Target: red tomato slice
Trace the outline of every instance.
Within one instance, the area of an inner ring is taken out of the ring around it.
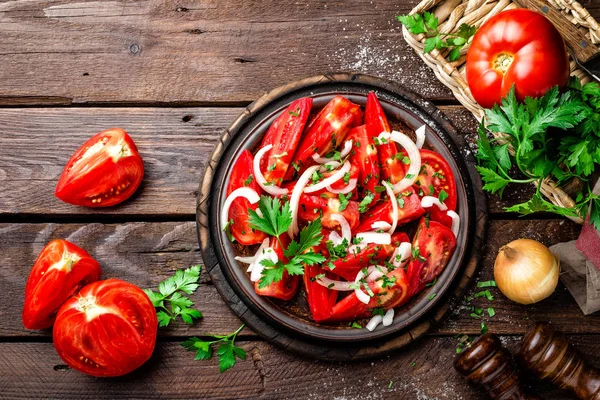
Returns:
[[[261,161],[261,169],[267,182],[272,182],[278,186],[281,184],[297,147],[312,107],[313,98],[303,98],[293,101],[270,126],[262,141],[261,148],[270,144],[274,147],[264,155]]]
[[[412,242],[413,250],[418,249],[420,257],[412,260],[408,263],[407,273],[410,284],[410,288],[411,296],[423,290],[427,284],[433,281],[443,270],[452,256],[456,247],[456,239],[452,231],[447,227],[442,224],[435,221],[427,222],[424,217],[420,222]]]
[[[398,222],[398,226],[409,222],[415,220],[425,214],[426,210],[421,207],[421,202],[419,198],[412,187],[398,195]],[[384,221],[391,224],[393,211],[392,205],[388,198],[384,202],[376,206],[364,214],[358,227],[356,233],[372,231],[372,223],[379,221]]]
[[[294,157],[294,165],[298,168],[298,172],[302,173],[306,168],[315,163],[312,157],[316,152],[320,155],[324,155],[341,145],[350,129],[355,126],[360,125],[362,121],[362,112],[359,105],[353,103],[342,96],[336,96],[325,106],[309,124],[298,149]],[[293,176],[293,169],[289,169],[285,179],[291,179]]]
[[[90,256],[86,251],[67,241],[58,239],[47,244],[39,255],[30,273],[25,290],[25,301],[22,316],[23,323],[26,329],[43,329],[51,327],[55,320],[58,310],[67,299],[78,292],[80,288],[100,278],[101,270],[99,263]]]
[[[550,89],[556,85],[563,86],[569,81],[570,66],[563,38],[551,22],[540,13],[521,8],[501,12],[491,18],[479,28],[473,39],[467,55],[466,66],[466,74],[470,90],[477,102],[484,108],[490,108],[495,104],[499,104],[514,84],[518,100],[523,101],[526,96],[541,97]]]
[[[261,296],[274,297],[284,300],[288,300],[294,297],[298,289],[300,279],[299,275],[291,276],[288,275],[287,271],[284,271],[282,280],[275,282],[264,288],[259,288],[259,281],[255,282],[255,292]],[[284,255],[284,251],[279,241],[275,237],[271,237],[270,242],[270,246],[275,252],[280,260],[287,263],[288,261]],[[280,236],[281,243],[287,248],[290,242],[290,239],[287,233]]]
[[[368,136],[366,126],[362,125],[352,129],[348,135],[348,139],[353,141],[353,147],[350,158],[351,163],[358,166],[359,172],[359,178],[358,185],[361,189],[361,196],[364,197],[371,193],[375,196],[373,200],[367,207],[371,207],[379,199],[380,195],[374,188],[379,185],[380,175],[379,164],[377,150],[375,146]]]
[[[234,200],[230,207],[228,216],[230,223],[227,229],[230,229],[232,235],[240,244],[247,245],[251,245],[260,243],[269,236],[263,232],[257,230],[253,230],[248,223],[248,209],[256,210],[258,207],[258,203],[253,205],[245,198],[240,197]],[[238,188],[246,186],[254,190],[261,195],[261,188],[252,175],[253,156],[248,150],[244,150],[240,155],[233,167],[227,191],[227,195],[229,195]]]
[[[377,144],[377,150],[381,172],[384,178],[394,183],[398,182],[405,176],[403,164],[397,157],[398,149],[394,142]],[[373,138],[377,137],[384,131],[388,132],[392,131],[383,109],[375,93],[371,91],[368,95],[365,110],[365,124],[370,141],[373,142]]]
[[[439,153],[429,150],[420,149],[422,164],[421,169],[414,186],[420,196],[431,196],[438,197],[442,189],[449,196],[443,201],[449,210],[455,210],[457,198],[456,184],[452,170],[449,164]],[[441,211],[436,205],[429,209],[431,219],[442,223],[451,228],[452,219],[447,215],[447,211]]]
[[[86,286],[75,296],[70,299],[60,308],[53,331],[53,339],[56,350],[63,361],[73,369],[96,377],[111,377],[124,375],[138,368],[150,358],[155,347],[158,323],[155,308],[146,294],[139,287],[121,280],[109,279],[92,283]]]
[[[310,266],[305,265],[304,281],[307,300],[312,317],[315,322],[321,322],[329,319],[330,318],[333,306],[337,300],[338,295],[337,291],[331,290],[316,282],[316,277],[321,274],[325,273],[324,269],[317,265]]]
[[[132,195],[141,184],[144,173],[143,162],[132,139],[123,129],[114,128],[99,133],[91,138],[78,149],[68,161],[60,177],[56,188],[55,195],[64,202],[76,205],[92,207],[106,207],[121,203]]]
[[[323,228],[334,229],[339,226],[338,222],[331,219],[331,215],[335,213],[339,213],[347,220],[351,230],[355,229],[358,225],[360,216],[359,209],[359,203],[356,201],[349,200],[346,208],[340,212],[340,201],[336,198],[325,198],[317,196],[302,194],[299,203],[298,217],[302,220],[307,221],[313,221],[320,217]]]

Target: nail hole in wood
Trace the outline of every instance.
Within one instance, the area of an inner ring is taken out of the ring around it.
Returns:
[[[182,121],[187,123],[188,122],[192,120],[193,119],[193,115],[187,114],[182,117]]]
[[[234,57],[234,59],[236,62],[243,63],[250,63],[258,61],[254,58],[248,57]]]

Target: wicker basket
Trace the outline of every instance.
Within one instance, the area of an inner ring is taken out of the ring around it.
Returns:
[[[446,33],[456,31],[461,24],[466,23],[478,28],[489,18],[502,11],[519,7],[508,0],[423,0],[410,13],[414,14],[432,10],[439,20],[439,32]],[[431,53],[423,54],[425,36],[421,34],[415,36],[403,27],[404,38],[434,72],[437,78],[452,91],[457,100],[473,114],[479,122],[484,116],[484,109],[474,100],[468,86],[465,76],[465,66],[468,43],[461,51],[461,56],[459,60],[451,62],[446,59],[447,51],[439,51],[434,49]],[[578,2],[571,0],[547,0],[549,4],[567,16],[572,23],[577,26],[579,30],[595,44],[600,42],[600,26],[594,18]],[[551,180],[545,180],[539,190],[554,204],[561,207],[573,207],[575,203],[571,197]],[[591,79],[585,72],[578,68],[575,62],[571,58],[571,75],[577,76],[584,83]],[[580,218],[572,218],[575,222],[582,223]]]

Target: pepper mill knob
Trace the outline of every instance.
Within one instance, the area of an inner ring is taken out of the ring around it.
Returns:
[[[497,336],[490,334],[485,334],[476,341],[455,360],[454,367],[463,376],[470,385],[486,393],[493,400],[537,400],[537,397],[527,395],[524,391],[510,353],[502,345]]]
[[[570,344],[562,333],[556,332],[550,324],[545,322],[537,322],[523,338],[522,346],[517,356],[519,360],[525,367],[533,372],[538,378],[549,381],[563,389],[570,389],[579,399],[594,400],[600,400],[600,371],[587,365],[578,351]]]

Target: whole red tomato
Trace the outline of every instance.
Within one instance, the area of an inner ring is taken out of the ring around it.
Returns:
[[[99,377],[111,377],[124,375],[138,368],[150,358],[155,347],[158,323],[155,308],[146,294],[135,285],[118,279],[109,279],[88,284],[75,296],[70,299],[60,308],[53,330],[54,345],[61,359],[72,368],[84,373]]]
[[[31,271],[26,285],[24,306],[22,316],[24,326],[28,329],[43,329],[51,327],[62,304],[82,287],[100,278],[101,270],[99,263],[91,257],[86,251],[67,241],[58,239],[47,244],[39,255]]]
[[[113,128],[99,133],[91,138],[78,149],[69,160],[62,173],[56,188],[55,195],[63,201],[71,204],[92,207],[106,207],[120,203],[130,197],[140,185],[144,174],[143,162],[132,139],[123,129]]]
[[[491,18],[479,29],[474,37],[467,55],[466,68],[469,87],[474,98],[482,107],[491,108],[495,104],[499,104],[514,84],[517,97],[521,102],[526,96],[539,97],[556,85],[562,86],[567,83],[569,76],[569,63],[563,39],[552,23],[541,14],[527,9],[514,9],[502,12]]]

